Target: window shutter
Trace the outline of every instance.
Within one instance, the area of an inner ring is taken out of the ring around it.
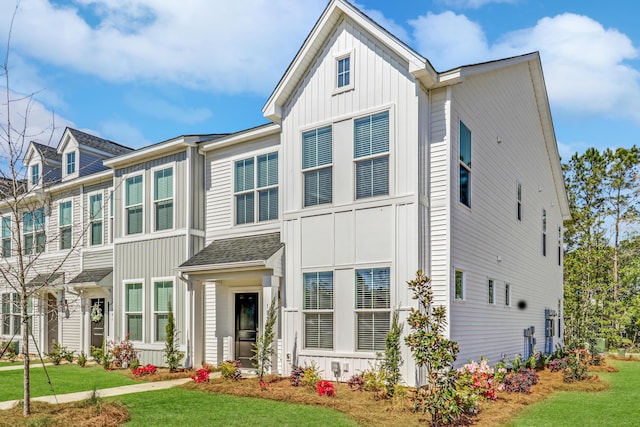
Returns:
[[[332,163],[332,129],[330,126],[303,133],[303,163],[302,168],[305,169],[330,164]]]
[[[173,197],[173,167],[154,172],[154,200],[159,200],[171,198]]]

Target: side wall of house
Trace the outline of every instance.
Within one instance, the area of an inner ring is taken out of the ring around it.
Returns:
[[[562,260],[558,258],[559,235],[562,220],[550,166],[549,156],[543,136],[528,62],[488,73],[467,77],[463,83],[453,87],[450,128],[450,143],[451,263],[448,273],[451,299],[451,335],[461,346],[460,361],[482,356],[498,361],[502,353],[527,355],[531,350],[523,331],[531,326],[535,327],[536,350],[543,351],[545,342],[545,309],[557,311],[562,302],[563,282]],[[459,131],[461,120],[472,133],[470,208],[459,202]],[[456,270],[462,271],[464,284],[463,298],[455,301],[454,280]],[[521,220],[517,218],[517,185],[522,189]],[[543,253],[543,211],[546,212],[546,257]],[[490,280],[494,283],[495,303],[489,303],[488,286]],[[511,295],[506,301],[506,287]],[[554,341],[558,342],[556,326]]]

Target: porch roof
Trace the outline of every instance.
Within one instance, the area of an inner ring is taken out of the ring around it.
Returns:
[[[215,240],[191,258],[179,266],[177,270],[186,272],[191,271],[204,270],[208,268],[216,268],[225,267],[232,268],[235,266],[242,267],[255,264],[261,264],[266,265],[267,261],[285,245],[280,240],[280,232],[273,233],[247,236]]]
[[[68,282],[69,284],[84,283],[89,283],[98,282],[105,278],[109,274],[113,272],[113,268],[99,268],[97,269],[88,269],[84,270],[74,278]]]
[[[37,275],[27,283],[27,287],[41,287],[54,286],[63,283],[55,283],[60,279],[64,278],[64,273],[60,272],[52,273],[39,274]]]

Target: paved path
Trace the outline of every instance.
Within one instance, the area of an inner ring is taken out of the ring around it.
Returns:
[[[14,365],[0,367],[0,371],[19,370],[21,370],[25,367],[22,363]],[[42,368],[43,366],[43,365],[40,361],[36,362],[32,361],[30,364],[30,369],[37,368]],[[53,366],[53,363],[46,362],[45,366]]]
[[[190,377],[164,381],[148,382],[131,385],[95,390],[100,398],[134,393],[166,389],[191,381]],[[93,391],[84,391],[75,393],[61,394],[56,396],[52,395],[32,398],[32,401],[39,401],[53,404],[58,403],[64,403],[85,400],[92,396]],[[20,400],[12,400],[10,401],[0,402],[0,410],[12,409]]]

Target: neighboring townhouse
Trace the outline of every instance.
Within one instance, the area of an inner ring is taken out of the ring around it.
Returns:
[[[31,142],[27,150],[23,163],[28,172],[28,182],[23,190],[24,196],[17,205],[17,220],[7,200],[0,202],[0,215],[2,219],[2,269],[10,276],[16,272],[17,252],[21,249],[25,262],[32,265],[26,269],[32,317],[30,322],[34,340],[30,347],[31,353],[52,351],[56,341],[72,350],[89,352],[91,344],[100,346],[109,333],[108,322],[111,299],[113,260],[111,234],[113,216],[109,208],[112,174],[102,163],[104,159],[127,152],[132,149],[67,127],[57,148]],[[5,282],[0,285],[3,321],[0,340],[23,340],[19,331],[21,319],[17,293]],[[99,307],[102,317],[100,321],[90,321],[93,306]]]
[[[184,364],[193,366],[193,347],[201,344],[202,340],[193,333],[194,301],[188,284],[175,269],[205,246],[204,183],[203,179],[204,157],[198,151],[198,144],[205,140],[216,139],[219,135],[180,136],[108,160],[103,163],[113,169],[113,205],[115,220],[113,231],[113,284],[113,301],[114,309],[113,328],[108,335],[117,342],[128,337],[140,352],[139,356],[142,362],[163,365],[167,319],[170,311],[174,312],[181,348],[187,355]]]

